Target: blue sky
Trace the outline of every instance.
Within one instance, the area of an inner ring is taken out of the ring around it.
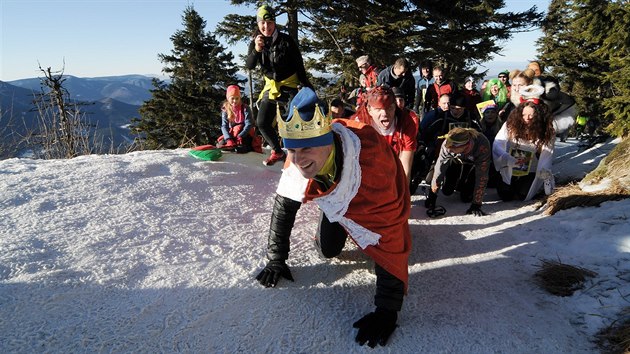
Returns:
[[[162,64],[156,56],[160,53],[170,53],[172,46],[170,36],[183,27],[181,15],[186,6],[191,3],[207,23],[207,30],[214,31],[216,25],[227,13],[254,13],[255,9],[241,6],[233,6],[226,0],[191,1],[181,0],[0,0],[1,31],[0,54],[0,80],[5,81],[41,76],[38,67],[39,63],[44,68],[61,69],[65,63],[65,74],[83,77],[91,77],[133,74],[161,74]],[[493,63],[486,64],[492,70],[498,68],[512,69],[501,65],[516,65],[520,68],[526,66],[527,61],[536,58],[534,41],[541,35],[539,31],[517,34],[506,46],[504,57],[496,57]],[[505,11],[523,11],[536,4],[539,10],[546,11],[550,0],[514,1],[507,0]],[[236,57],[244,52],[246,43],[229,48]]]

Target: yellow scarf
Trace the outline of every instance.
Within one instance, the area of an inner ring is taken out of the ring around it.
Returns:
[[[317,174],[316,179],[321,182],[325,185],[326,189],[330,188],[334,182],[335,177],[336,173],[335,154],[335,149],[333,148],[327,159],[325,163]]]
[[[262,99],[265,92],[269,91],[269,99],[274,100],[278,98],[281,94],[280,89],[283,85],[284,86],[292,88],[297,88],[300,83],[296,73],[283,80],[278,82],[265,76],[264,78],[265,82],[265,85],[259,96],[258,100],[260,101]]]

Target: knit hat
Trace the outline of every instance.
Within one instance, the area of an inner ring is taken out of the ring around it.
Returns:
[[[391,89],[394,95],[394,97],[399,98],[405,98],[405,96],[402,90],[398,87],[392,87]]]
[[[520,88],[519,93],[521,96],[521,102],[528,101],[533,102],[537,104],[540,103],[540,97],[544,94],[545,90],[543,86],[533,84],[526,86]]]
[[[473,84],[475,80],[474,79],[472,76],[468,76],[465,81],[465,83],[469,82],[473,82]]]
[[[367,97],[367,102],[372,108],[381,109],[386,109],[390,107],[395,101],[393,92],[391,88],[384,86],[378,86],[368,92]]]
[[[362,66],[366,64],[369,64],[369,57],[368,55],[364,55],[359,57],[356,59],[357,66],[361,67]]]
[[[333,143],[333,136],[331,128],[331,118],[326,116],[327,110],[326,104],[320,101],[315,92],[310,87],[303,87],[295,96],[289,105],[289,115],[284,119],[277,111],[277,117],[279,134],[283,139],[284,146],[289,149],[296,148],[315,147],[329,145]]]
[[[502,75],[506,75],[504,76],[509,77],[510,72],[508,71],[510,70],[505,69],[507,70],[501,71],[498,75],[499,78]]]
[[[228,98],[228,99],[233,96],[240,97],[241,97],[240,89],[239,86],[235,85],[231,85],[227,87],[226,94],[226,98]]]
[[[454,92],[450,97],[450,98],[449,102],[451,106],[466,107],[466,97],[462,94],[458,92]]]
[[[495,104],[489,104],[480,109],[482,114],[486,112],[487,111],[492,110],[496,111],[498,108],[499,107]]]
[[[274,21],[275,23],[276,18],[275,11],[268,5],[262,5],[257,11],[256,17],[256,21],[258,22],[263,21]]]

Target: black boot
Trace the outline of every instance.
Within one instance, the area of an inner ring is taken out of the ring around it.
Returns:
[[[433,209],[436,206],[437,194],[431,191],[430,190],[426,200],[425,201],[425,207],[429,209]]]

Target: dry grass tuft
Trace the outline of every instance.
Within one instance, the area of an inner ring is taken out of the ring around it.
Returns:
[[[602,202],[625,199],[630,197],[630,191],[620,185],[619,183],[613,182],[610,188],[597,192],[585,192],[576,184],[571,184],[559,188],[551,195],[547,198],[547,207],[544,214],[552,215],[561,210],[569,209],[575,207],[580,207],[599,206]]]
[[[541,269],[535,273],[535,277],[539,285],[551,294],[559,296],[571,296],[573,292],[582,288],[587,278],[596,276],[598,274],[586,269],[569,265],[556,261],[542,260]]]
[[[597,334],[597,344],[602,348],[604,353],[617,354],[630,354],[630,306],[620,313],[620,318],[604,329]]]

